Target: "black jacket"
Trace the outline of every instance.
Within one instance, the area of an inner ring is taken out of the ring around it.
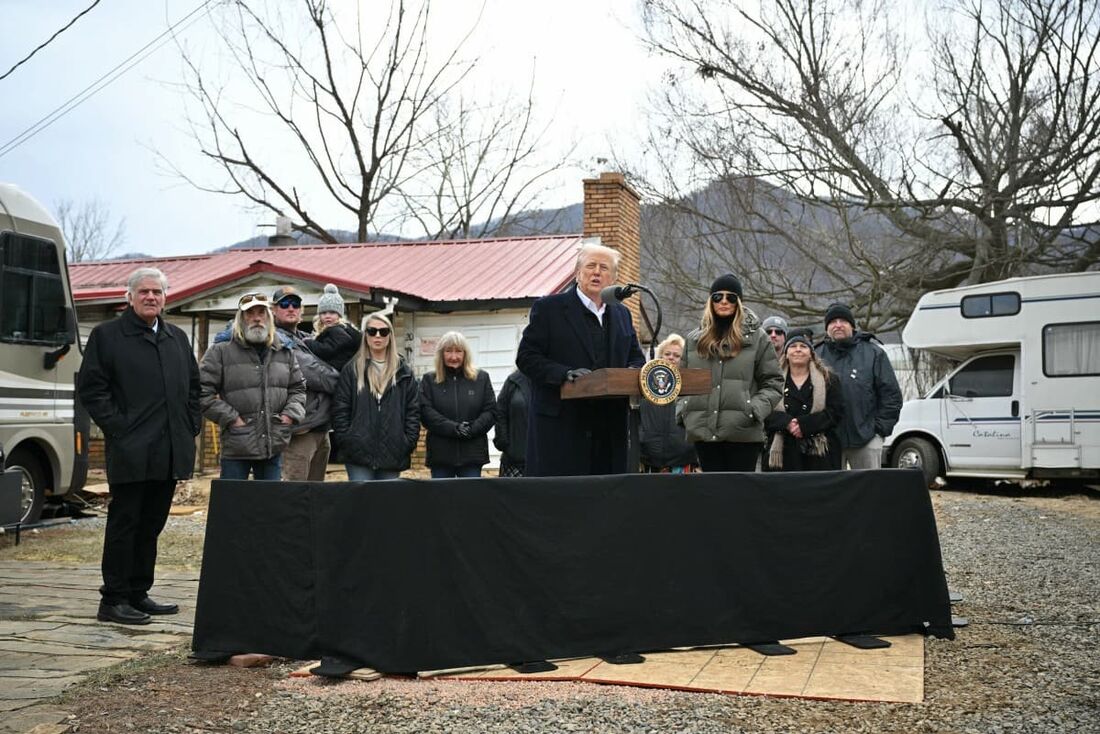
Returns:
[[[420,390],[421,418],[427,431],[426,452],[426,464],[430,467],[453,467],[469,465],[483,466],[488,462],[488,442],[486,436],[495,423],[495,396],[488,374],[479,370],[475,380],[470,380],[447,368],[447,376],[443,383],[437,383],[434,371],[423,375]],[[471,429],[471,438],[461,438],[456,429],[461,422],[469,422]]]
[[[416,446],[420,428],[419,390],[411,369],[402,359],[395,377],[395,382],[388,387],[380,399],[373,397],[368,383],[360,393],[357,388],[357,378],[354,361],[350,362],[342,369],[332,401],[332,418],[333,438],[345,462],[377,469],[402,471],[410,467],[410,456]]]
[[[128,307],[119,318],[96,326],[89,337],[77,383],[80,400],[106,437],[106,466],[108,482],[114,484],[170,479],[186,479],[192,475],[195,456],[195,437],[201,428],[199,372],[187,335],[180,329],[161,318],[156,333]]]
[[[840,343],[827,338],[817,349],[817,354],[839,378],[845,405],[845,416],[840,428],[840,438],[844,448],[856,448],[864,446],[877,435],[885,437],[891,433],[899,417],[903,401],[901,391],[886,352],[871,341],[876,338],[869,333],[857,332],[852,339]]]
[[[784,434],[782,471],[839,470],[843,468],[840,426],[844,418],[844,400],[837,375],[830,374],[826,383],[826,396],[824,410],[812,413],[813,389],[811,379],[807,379],[801,388],[797,387],[788,375],[784,383],[784,399],[764,421],[768,436],[764,451],[763,466],[766,471],[770,470],[768,463],[768,453],[775,433],[786,429],[792,419],[797,417],[804,439],[797,439],[788,433]],[[825,456],[817,456],[803,452],[802,441],[821,433],[825,434],[828,444],[828,450]]]
[[[494,435],[494,445],[514,464],[523,465],[526,460],[528,410],[531,400],[531,385],[529,379],[518,370],[510,374],[500,392],[497,401],[497,420]]]
[[[657,405],[643,399],[640,406],[640,422],[639,431],[641,447],[641,457],[644,464],[653,468],[676,467],[699,463],[693,443],[687,441],[684,427],[677,424],[676,415],[676,404]]]
[[[307,346],[305,340],[310,335],[299,330],[291,330],[281,327],[277,329],[277,338],[292,351],[306,383],[305,417],[292,429],[295,434],[311,431],[328,431],[331,418],[331,400],[340,372],[312,352]]]
[[[349,324],[339,323],[325,329],[318,336],[303,339],[306,347],[315,355],[337,370],[342,370],[347,363],[354,357],[359,348],[362,338],[361,332]]]

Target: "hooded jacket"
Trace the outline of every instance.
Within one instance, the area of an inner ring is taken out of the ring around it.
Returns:
[[[837,341],[827,338],[817,347],[817,354],[839,378],[845,406],[844,418],[840,425],[840,436],[843,448],[856,448],[864,446],[877,435],[885,437],[891,433],[899,417],[902,404],[902,394],[892,367],[884,350],[871,342],[875,335],[857,331],[850,340]]]
[[[522,465],[526,463],[527,447],[527,432],[528,414],[532,397],[532,389],[530,381],[523,373],[517,370],[510,374],[500,392],[497,401],[497,420],[493,443],[514,464]]]
[[[204,416],[219,425],[222,458],[264,460],[280,454],[290,441],[292,426],[283,424],[277,416],[285,415],[298,424],[305,415],[306,385],[293,353],[277,339],[262,355],[254,348],[232,339],[211,346],[204,356],[200,368],[201,404]],[[239,427],[230,426],[238,416],[247,424]]]
[[[783,381],[774,348],[764,331],[760,329],[760,319],[747,307],[743,324],[743,344],[740,352],[732,358],[701,357],[697,351],[701,332],[697,330],[688,335],[680,368],[703,368],[711,370],[712,388],[708,394],[689,396],[678,403],[678,415],[681,423],[685,426],[688,440],[698,442],[764,442],[763,422],[782,398]]]
[[[307,335],[299,331],[277,327],[278,339],[293,352],[306,385],[305,415],[300,424],[294,427],[294,433],[303,433],[309,431],[328,431],[331,416],[331,400],[339,375],[339,371],[312,352],[307,346],[304,339]]]
[[[420,425],[419,390],[412,371],[402,358],[393,381],[379,399],[374,397],[368,384],[359,392],[354,360],[346,364],[342,370],[332,402],[332,418],[333,438],[345,462],[375,469],[401,471],[410,468],[410,458],[419,437]]]

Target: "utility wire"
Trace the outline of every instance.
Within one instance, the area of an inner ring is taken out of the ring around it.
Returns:
[[[63,27],[57,31],[48,39],[33,50],[24,58],[18,62],[0,77],[0,82],[14,72],[17,68],[30,59],[37,53],[70,27],[78,20],[99,4],[100,0],[95,0],[90,6],[78,14]]]
[[[203,0],[196,7],[134,53],[38,121],[10,140],[0,146],[0,159],[47,128],[106,87],[157,50],[175,33],[178,27],[181,32],[203,16],[198,14],[215,0]]]

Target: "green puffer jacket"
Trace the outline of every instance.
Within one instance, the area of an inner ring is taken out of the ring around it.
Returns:
[[[760,321],[751,310],[745,309],[742,350],[731,359],[702,358],[697,351],[699,331],[689,333],[680,368],[709,368],[712,376],[712,390],[707,394],[690,396],[678,402],[679,421],[685,426],[688,440],[708,442],[763,442],[765,438],[763,422],[782,398],[783,380],[774,348],[760,326]]]
[[[277,339],[266,351],[262,361],[257,350],[232,340],[212,345],[204,356],[200,368],[200,402],[204,416],[220,427],[222,458],[265,460],[277,455],[289,444],[293,426],[301,423],[305,415],[306,384],[293,352]],[[293,425],[285,425],[277,418],[283,414],[293,420]],[[247,424],[239,427],[230,426],[238,416]]]

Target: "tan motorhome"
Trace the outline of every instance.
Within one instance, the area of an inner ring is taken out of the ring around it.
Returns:
[[[88,417],[74,403],[75,378],[81,363],[81,352],[65,257],[65,244],[57,222],[38,202],[14,185],[0,183],[0,443],[6,471],[17,471],[21,480],[22,523],[37,521],[48,498],[60,498],[83,487],[87,472]]]

